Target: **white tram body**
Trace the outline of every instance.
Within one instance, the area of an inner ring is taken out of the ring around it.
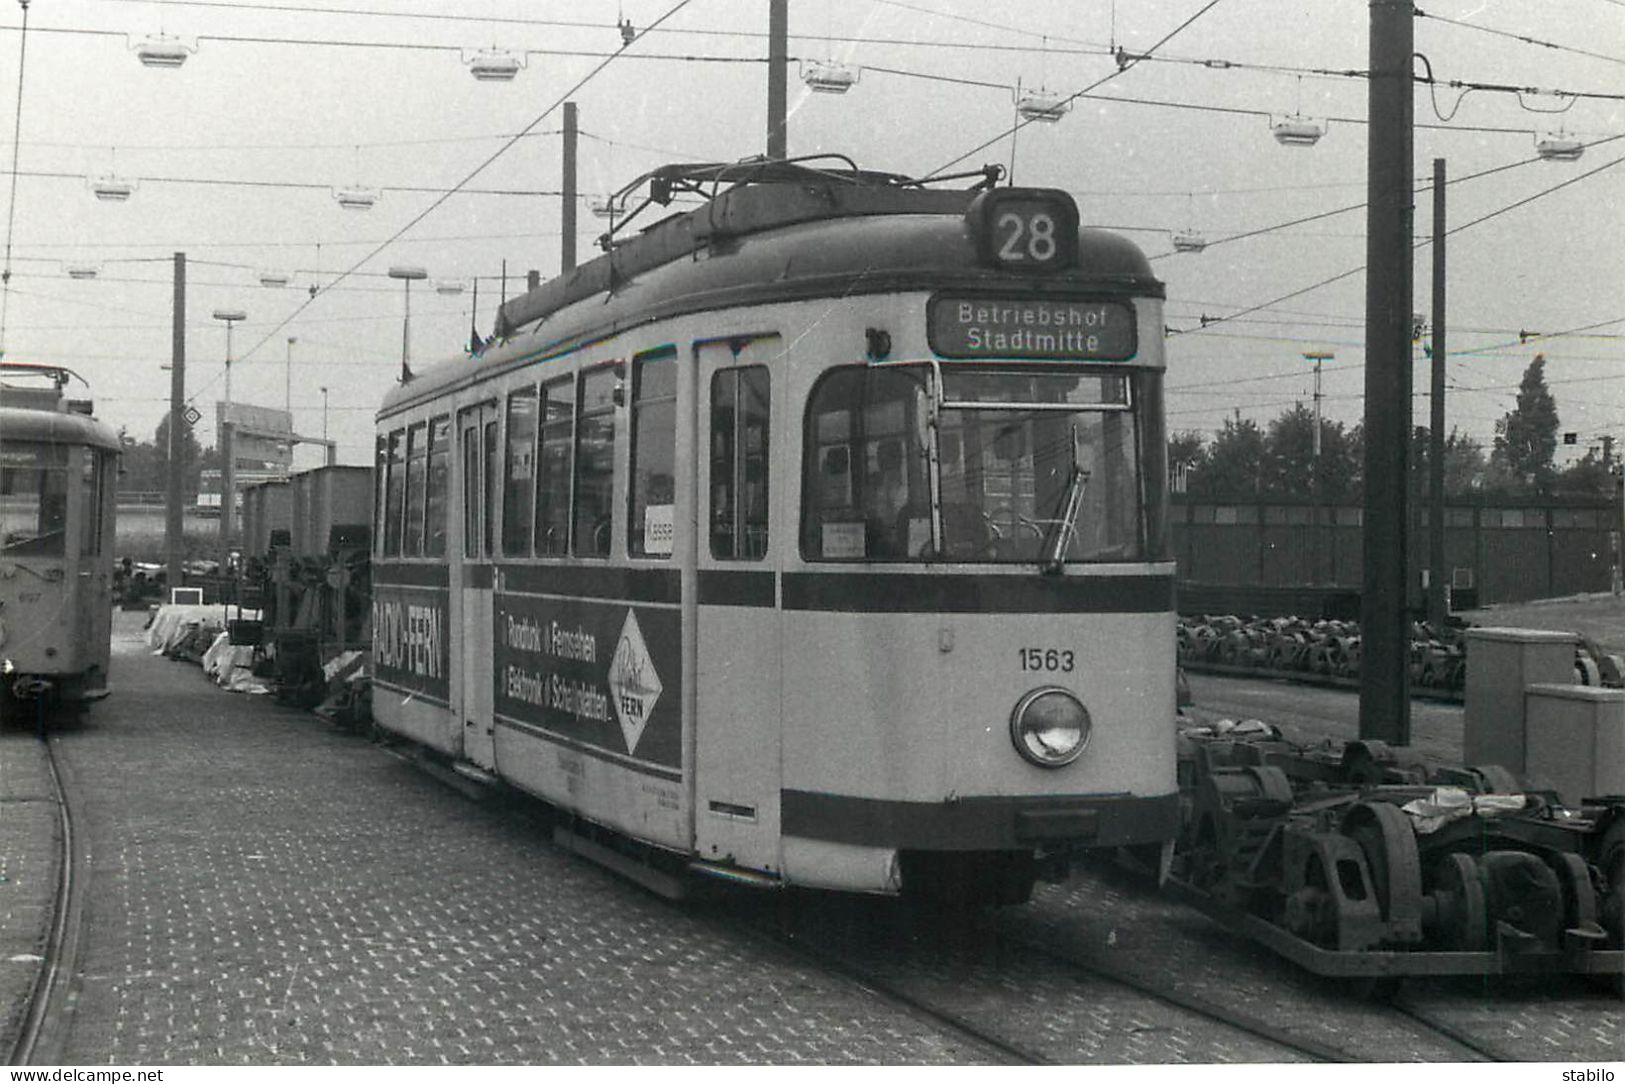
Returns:
[[[1166,547],[1162,290],[1137,247],[1109,233],[1079,229],[1071,197],[1053,190],[930,191],[859,171],[835,174],[780,165],[504,306],[495,338],[479,355],[445,362],[391,391],[379,415],[373,622],[375,720],[470,773],[496,777],[560,807],[578,831],[638,843],[644,863],[767,883],[874,892],[993,884],[1010,900],[1081,848],[1165,844],[1176,833],[1174,569]]]
[[[109,659],[117,456],[122,445],[113,429],[89,416],[89,403],[69,399],[62,393],[69,371],[51,366],[0,362],[0,707],[7,723],[31,723],[46,707],[75,707],[106,696]]]

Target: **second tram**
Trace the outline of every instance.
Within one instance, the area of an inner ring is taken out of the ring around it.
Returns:
[[[89,416],[89,403],[65,396],[70,371],[59,367],[0,361],[0,709],[7,724],[34,724],[54,708],[73,709],[106,696],[110,648],[116,472],[120,443],[113,429]]]
[[[501,780],[541,797],[566,814],[561,839],[667,890],[695,872],[755,883],[888,893],[922,890],[1015,903],[1089,847],[1165,847],[1176,833],[1174,567],[1167,548],[1162,286],[1130,241],[1080,225],[1067,193],[993,185],[947,191],[849,165],[756,162],[662,168],[646,178],[657,203],[688,190],[708,198],[503,307],[492,343],[408,380],[389,394],[378,416],[373,622],[375,720],[468,775]]]

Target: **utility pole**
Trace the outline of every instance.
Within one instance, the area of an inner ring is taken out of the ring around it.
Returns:
[[[1407,524],[1407,467],[1412,436],[1411,381],[1413,106],[1414,9],[1411,0],[1369,0],[1368,185],[1365,405],[1365,492],[1363,508],[1362,644],[1359,738],[1406,746],[1410,742],[1409,631],[1406,609],[1408,567]]]
[[[1312,582],[1319,582],[1319,572],[1321,552],[1321,473],[1320,462],[1322,446],[1322,363],[1335,357],[1332,352],[1316,351],[1303,353],[1303,358],[1314,361],[1312,458],[1311,473],[1311,495],[1312,511],[1311,538]],[[1328,582],[1335,582],[1335,572],[1333,568],[1333,574],[1328,576]]]
[[[567,273],[576,267],[576,245],[578,192],[577,187],[577,158],[578,120],[576,103],[567,101],[563,108],[563,143],[561,228],[562,232],[561,273]]]
[[[1446,164],[1443,158],[1433,160],[1433,232],[1430,424],[1429,561],[1430,573],[1427,600],[1428,621],[1437,629],[1444,626],[1448,613],[1445,572],[1445,433],[1446,283]]]
[[[187,446],[185,438],[192,427],[183,419],[185,375],[186,255],[178,251],[173,257],[172,353],[168,443],[165,546],[168,584],[173,588],[184,584],[184,450]]]
[[[767,128],[767,158],[784,160],[788,155],[787,143],[788,0],[769,0],[769,42]]]

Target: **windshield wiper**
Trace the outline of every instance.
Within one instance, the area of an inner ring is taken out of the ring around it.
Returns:
[[[1071,426],[1072,444],[1070,475],[1059,518],[1052,521],[1051,532],[1045,539],[1043,572],[1052,575],[1061,573],[1065,565],[1064,557],[1075,531],[1090,473],[1080,466],[1077,426]]]

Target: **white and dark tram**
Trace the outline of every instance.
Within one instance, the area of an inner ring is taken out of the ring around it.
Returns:
[[[0,361],[0,724],[41,725],[52,710],[74,711],[108,695],[117,460],[121,447],[117,433],[90,416],[91,402],[67,397],[66,386],[76,375],[63,367]]]
[[[662,168],[645,178],[657,204],[683,192],[718,193],[502,307],[493,341],[393,389],[378,416],[373,623],[375,720],[466,774],[498,779],[544,799],[566,814],[561,840],[660,887],[696,871],[757,883],[887,893],[925,888],[1016,902],[1083,848],[1163,846],[1176,834],[1174,568],[1166,544],[1162,287],[1133,243],[1080,225],[1067,193],[1005,186],[943,191],[852,166],[830,169],[792,162]]]

